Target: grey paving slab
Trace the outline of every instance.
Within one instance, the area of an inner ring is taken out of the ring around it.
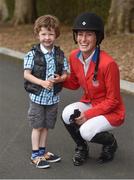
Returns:
[[[61,95],[61,101],[59,104],[59,111],[58,115],[57,122],[55,129],[49,131],[48,150],[61,155],[63,160],[59,163],[51,164],[51,167],[48,169],[37,169],[30,164],[31,144],[30,137],[31,131],[29,127],[26,119],[28,104],[27,94],[24,90],[23,85],[23,73],[22,62],[18,60],[8,56],[0,55],[0,179],[133,179],[134,177],[134,129],[133,131],[134,123],[134,115],[133,111],[134,103],[134,96],[131,94],[122,93],[123,97],[126,107],[127,112],[125,121],[124,125],[113,131],[118,141],[119,147],[114,160],[112,162],[102,165],[97,164],[96,161],[101,149],[101,146],[96,144],[89,144],[90,152],[90,157],[84,165],[79,167],[73,166],[72,161],[71,161],[74,149],[74,144],[72,140],[65,129],[60,119],[61,112],[64,106],[78,99],[82,91],[70,91],[64,89]]]

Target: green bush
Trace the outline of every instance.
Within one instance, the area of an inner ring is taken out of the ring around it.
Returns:
[[[65,1],[61,0],[38,0],[37,2],[37,6],[38,16],[45,14],[52,14],[56,16],[60,19],[60,21],[68,25],[72,24],[74,20],[75,17],[80,13],[84,11],[87,11],[94,12],[101,16],[104,20],[104,22],[106,22],[108,15],[109,10],[111,2],[111,0],[63,0]]]
[[[63,0],[38,0],[36,1],[37,5],[37,10],[38,16],[40,16],[46,14],[52,14],[58,17],[62,23],[69,25],[72,25],[73,22],[75,17],[80,13],[86,11],[94,12],[101,16],[104,20],[104,22],[106,22],[108,15],[111,2],[111,0]],[[10,19],[11,19],[13,15],[14,5],[14,1],[16,0],[6,0],[8,6]]]
[[[14,0],[6,0],[7,5],[9,13],[9,19],[11,19],[13,15],[14,7]]]

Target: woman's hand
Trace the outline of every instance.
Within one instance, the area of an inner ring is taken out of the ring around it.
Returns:
[[[53,81],[54,83],[58,83],[62,81],[62,79],[60,75],[56,74],[54,75],[55,77],[54,76]]]
[[[53,82],[56,83],[62,82],[66,80],[67,76],[68,76],[67,73],[62,74],[61,76],[57,74],[56,73],[54,79],[53,77]]]
[[[87,118],[86,120],[84,113],[80,113],[82,114],[77,118],[75,118],[75,123],[79,125],[82,125],[85,121],[86,123]]]

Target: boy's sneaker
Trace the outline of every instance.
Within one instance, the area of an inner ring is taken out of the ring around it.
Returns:
[[[45,158],[41,156],[40,158],[39,156],[35,158],[31,158],[31,163],[35,165],[37,169],[38,168],[43,169],[45,168],[49,168],[50,166],[50,165],[46,160]]]
[[[50,152],[48,152],[44,155],[44,159],[45,158],[47,162],[59,162],[61,160],[61,156],[60,158],[59,156],[54,154]]]

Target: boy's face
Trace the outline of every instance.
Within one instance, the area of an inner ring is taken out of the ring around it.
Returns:
[[[53,47],[54,41],[55,43],[56,35],[55,30],[53,29],[48,30],[47,28],[43,27],[41,27],[41,29],[38,35],[38,38],[40,42],[47,50],[51,50]]]

